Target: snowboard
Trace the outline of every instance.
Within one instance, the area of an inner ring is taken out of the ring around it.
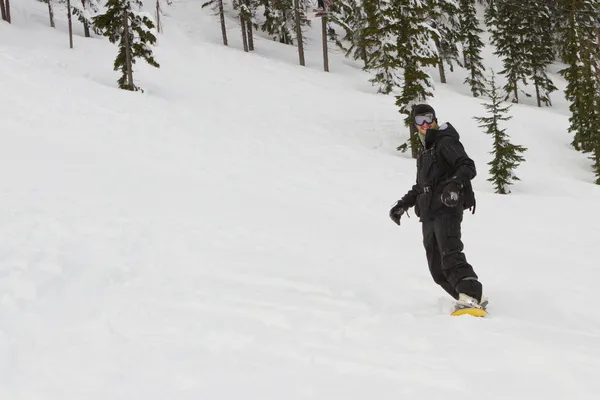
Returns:
[[[485,317],[489,314],[486,310],[477,308],[473,308],[469,307],[470,308],[459,308],[455,310],[449,315],[454,316],[470,315],[476,317]]]
[[[486,317],[488,314],[487,310],[488,300],[486,297],[481,304],[482,308],[472,307],[463,303],[455,303],[454,308],[450,315],[453,316],[470,315],[476,317]]]

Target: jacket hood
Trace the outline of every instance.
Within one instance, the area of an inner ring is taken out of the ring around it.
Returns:
[[[449,123],[445,123],[440,125],[438,129],[431,129],[427,130],[425,137],[425,147],[429,148],[436,142],[446,137],[452,138],[456,140],[460,139],[459,135],[455,128]]]

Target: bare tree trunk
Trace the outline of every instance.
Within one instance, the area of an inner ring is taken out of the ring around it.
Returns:
[[[218,0],[219,13],[220,17],[220,21],[222,33],[223,45],[228,46],[227,32],[226,29],[224,13],[223,0]]]
[[[440,78],[441,83],[447,83],[444,65],[443,61],[440,57],[439,59],[438,68],[439,68]]]
[[[48,0],[48,6],[50,22],[50,26],[54,28],[55,28],[54,15],[52,3],[52,0]]]
[[[2,20],[8,21],[7,18],[6,14],[6,10],[4,0],[0,0],[0,13]]]
[[[9,23],[11,23],[10,3],[10,0],[5,0],[6,16],[6,21]]]
[[[240,18],[242,34],[243,43],[244,51],[247,52],[249,51],[248,46],[248,42],[246,26],[246,22],[244,17],[243,14],[240,13]]]
[[[128,18],[127,12],[123,12],[123,18],[125,49],[126,60],[127,80],[128,89],[132,91],[134,87],[133,82],[132,62],[131,53],[131,41],[129,29]]]
[[[327,17],[326,15],[321,17],[322,23],[322,32],[323,54],[324,72],[329,72],[328,48],[327,37]]]
[[[67,13],[68,19],[69,39],[70,47],[72,50],[73,46],[73,37],[72,22],[71,5],[70,0],[67,0]]]
[[[535,83],[535,87],[536,93],[537,103],[538,107],[542,107],[541,102],[540,96],[540,92],[538,83]]]
[[[254,51],[253,30],[251,17],[246,21],[247,27],[248,41],[249,49],[250,51]],[[248,9],[248,11],[250,11],[249,0],[244,0],[246,5]]]
[[[84,34],[87,38],[91,37],[89,24],[87,20],[84,20],[83,24],[84,26]],[[86,8],[86,0],[81,0],[84,11]]]
[[[361,57],[364,63],[365,69],[368,65],[368,57],[367,52],[365,47],[364,46],[361,50]]]
[[[296,28],[296,32],[299,57],[299,61],[301,66],[305,66],[305,61],[303,43],[302,36],[301,21],[299,5],[299,0],[294,0],[295,16]]]
[[[156,0],[156,23],[157,31],[158,33],[162,33],[160,17],[161,13],[160,4],[160,0]]]

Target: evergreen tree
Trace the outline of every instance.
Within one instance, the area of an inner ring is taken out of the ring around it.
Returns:
[[[100,5],[101,7],[100,0],[80,0],[82,1],[75,0],[72,5],[73,11],[73,15],[75,15],[80,23],[82,23],[84,27],[84,33],[85,37],[91,37],[91,32],[90,28],[93,27],[92,19],[98,12]],[[100,34],[100,32],[96,31],[95,34]]]
[[[134,10],[133,5],[139,10],[142,6],[141,0],[108,0],[106,7],[106,12],[93,18],[94,26],[102,32],[104,36],[108,37],[111,43],[118,43],[119,51],[114,63],[114,71],[121,71],[122,75],[118,82],[120,88],[134,91],[141,90],[133,83],[133,66],[138,58],[142,58],[149,64],[158,68],[159,64],[155,60],[150,46],[156,43],[156,37],[152,31],[155,27],[151,19],[144,13]]]
[[[509,120],[513,117],[506,116],[511,106],[503,107],[499,93],[499,89],[496,85],[495,76],[492,70],[491,78],[488,81],[489,89],[487,92],[490,98],[490,102],[483,104],[488,113],[488,117],[474,117],[480,124],[479,126],[486,129],[486,133],[493,137],[493,149],[490,153],[494,155],[493,160],[488,163],[490,176],[487,180],[493,183],[496,193],[503,194],[510,194],[509,186],[515,181],[521,180],[513,172],[524,159],[520,154],[528,150],[521,146],[511,144],[505,130],[500,127],[500,122]]]
[[[567,21],[561,35],[565,42],[562,46],[564,50],[564,61],[568,66],[559,72],[568,82],[565,92],[567,99],[570,103],[571,114],[569,132],[574,133],[572,144],[576,150],[580,150],[584,152],[593,152],[596,159],[600,156],[597,152],[598,147],[597,143],[600,139],[600,109],[597,104],[600,91],[600,48],[596,29],[597,17],[600,7],[600,0],[574,0],[566,1],[562,0],[562,9]]]
[[[387,26],[388,22],[384,14],[385,7],[389,7],[389,1],[387,2],[376,0],[363,0],[363,7],[365,15],[364,24],[362,28],[361,46],[364,50],[364,71],[373,71],[385,64],[384,60],[386,50],[392,50],[393,46],[385,46],[383,45],[392,39],[391,34]],[[383,90],[379,91],[389,93],[391,89],[389,91]],[[384,42],[383,38],[386,38]]]
[[[437,49],[438,59],[438,66],[441,84],[447,82],[444,64],[448,64],[450,71],[453,71],[453,64],[458,62],[459,53],[457,44],[460,37],[460,28],[458,14],[458,5],[456,0],[428,0],[432,19],[431,26],[435,29],[433,37]]]
[[[344,51],[346,57],[350,57],[355,60],[361,59],[366,67],[370,50],[367,38],[367,33],[369,29],[371,19],[368,13],[378,8],[378,2],[373,0],[340,0],[334,2],[329,8],[328,17],[330,25],[340,27],[345,34],[340,38],[334,29],[329,29],[330,39],[334,40],[337,46]]]
[[[403,70],[402,81],[402,93],[396,97],[396,104],[399,108],[399,112],[405,115],[405,124],[410,130],[410,140],[412,155],[415,159],[421,147],[421,143],[417,136],[411,114],[413,105],[424,101],[429,97],[433,96],[433,84],[431,78],[423,68],[430,66],[435,66],[438,62],[438,57],[433,40],[434,30],[427,22],[429,11],[424,3],[419,0],[396,0],[395,5],[391,10],[390,15],[396,23],[394,29],[397,34],[396,41],[397,57]]]
[[[398,56],[398,44],[399,38],[397,32],[397,27],[393,25],[393,20],[389,15],[393,9],[393,4],[396,0],[384,0],[379,3],[384,5],[380,11],[378,23],[372,30],[367,31],[368,39],[373,44],[372,53],[368,54],[367,68],[373,75],[369,81],[376,87],[379,93],[387,94],[391,93],[394,89],[401,86],[402,82],[401,72],[402,62]],[[384,25],[383,20],[387,19],[388,23]]]
[[[553,31],[551,7],[548,3],[543,3],[536,6],[534,11],[530,5],[527,8],[529,27],[524,38],[523,44],[526,50],[526,62],[532,82],[535,88],[538,107],[551,104],[549,95],[557,89],[547,74],[547,68],[555,59],[553,40]]]
[[[260,0],[264,9],[264,22],[260,25],[260,29],[266,32],[276,41],[290,45],[294,44],[294,37],[297,37],[296,30],[294,0]],[[304,12],[308,0],[299,0],[300,6],[302,13],[301,18],[305,24],[307,20]]]
[[[528,18],[529,14],[524,7],[517,12],[514,0],[495,0],[488,9],[488,13],[486,17],[487,22],[492,25],[490,30],[492,43],[496,49],[494,53],[502,59],[504,68],[501,72],[507,79],[507,83],[503,88],[506,93],[505,99],[511,98],[512,102],[519,103],[519,83],[527,85],[527,76],[529,75],[527,49],[523,39],[530,28]]]
[[[485,79],[483,73],[485,69],[481,55],[481,51],[484,45],[481,39],[481,35],[483,31],[479,26],[475,5],[475,0],[460,0],[460,8],[462,12],[459,19],[460,33],[460,38],[463,44],[463,52],[465,64],[469,74],[464,82],[470,86],[473,96],[478,97],[485,92]]]

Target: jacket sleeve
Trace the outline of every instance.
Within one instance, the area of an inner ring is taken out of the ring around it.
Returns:
[[[415,206],[416,202],[418,196],[422,191],[419,185],[415,184],[402,198],[400,201],[405,204],[408,208]]]
[[[462,185],[473,179],[477,174],[477,173],[474,161],[467,155],[462,144],[457,140],[449,139],[447,140],[443,140],[440,144],[440,154],[448,164],[454,172],[452,176],[453,179],[458,179]]]

